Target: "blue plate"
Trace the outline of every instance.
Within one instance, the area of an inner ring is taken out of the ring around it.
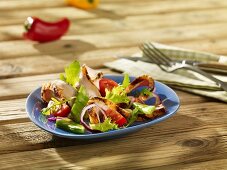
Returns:
[[[38,126],[39,127],[55,135],[62,137],[76,139],[106,139],[129,134],[150,126],[156,123],[163,121],[173,115],[178,109],[180,105],[180,103],[179,99],[177,95],[172,89],[165,85],[157,81],[155,81],[156,92],[160,97],[163,102],[163,103],[166,108],[166,114],[161,117],[155,119],[150,121],[136,123],[129,127],[123,129],[115,130],[110,131],[101,133],[93,133],[93,134],[88,132],[84,134],[74,134],[60,129],[55,127],[55,123],[48,121],[47,121],[46,117],[41,114],[40,111],[45,106],[41,99],[40,94],[41,88],[39,88],[32,92],[28,97],[26,101],[26,110],[28,115],[32,122]],[[106,78],[109,78],[119,83],[121,83],[123,79],[123,76],[119,75],[107,75]],[[131,76],[131,80],[135,79]]]

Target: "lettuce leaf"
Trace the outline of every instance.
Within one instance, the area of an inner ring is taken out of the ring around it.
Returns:
[[[130,83],[130,79],[128,74],[124,74],[124,77],[122,85],[125,89]]]
[[[41,112],[42,114],[46,116],[51,114],[51,109],[48,107],[44,108],[41,110]]]
[[[79,77],[81,69],[80,64],[78,61],[73,61],[70,65],[65,68],[65,76],[64,74],[60,74],[60,79],[66,82],[74,87],[75,87],[75,84],[79,81]]]
[[[119,86],[113,88],[111,91],[107,90],[106,89],[106,94],[105,98],[115,103],[128,103],[130,100],[127,95],[125,91],[125,88],[123,86],[119,85]]]
[[[90,124],[90,127],[94,130],[99,130],[103,132],[105,132],[111,130],[119,129],[117,125],[118,124],[112,123],[110,118],[108,118],[104,120],[104,122],[96,124]]]
[[[79,90],[76,96],[76,99],[72,107],[71,111],[71,115],[73,120],[78,123],[80,122],[80,118],[82,109],[86,106],[89,99],[88,95],[87,95],[85,87],[81,85]]]
[[[131,116],[129,120],[129,122],[127,126],[129,126],[137,120],[138,114],[153,114],[154,110],[155,112],[156,107],[152,105],[152,106],[147,105],[136,102],[134,102],[133,105],[135,107],[132,111]]]
[[[152,114],[155,110],[156,107],[152,105],[151,106],[149,105],[143,104],[136,102],[135,103],[134,101],[133,106],[135,106],[135,108],[137,108],[141,115],[142,114]]]
[[[144,90],[143,88],[138,96],[140,95],[152,97],[153,95],[153,94],[148,88],[144,88]]]
[[[139,109],[137,107],[132,110],[130,119],[129,119],[127,127],[129,126],[137,120],[138,115],[139,111],[138,113]]]
[[[68,101],[69,101],[72,99],[68,100],[58,100],[54,98],[50,98],[52,99],[50,100],[47,107],[42,109],[41,112],[43,115],[47,115],[46,116],[51,114],[55,112],[61,108],[61,104],[62,105]]]
[[[106,94],[105,98],[115,103],[128,103],[130,100],[127,95],[126,90],[125,92],[126,87],[130,84],[130,80],[128,74],[126,74],[125,73],[124,78],[122,85],[117,85],[119,86],[115,87],[110,91],[106,89]]]
[[[66,82],[66,78],[64,74],[65,73],[60,73],[59,77],[60,79],[61,80],[65,82]]]

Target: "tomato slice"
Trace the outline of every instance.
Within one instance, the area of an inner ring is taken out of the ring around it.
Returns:
[[[61,117],[67,117],[71,110],[71,108],[66,104],[64,104],[58,111],[53,114],[56,118],[58,116]]]
[[[102,78],[99,82],[99,87],[102,98],[103,96],[104,98],[106,94],[105,89],[110,90],[111,90],[115,87],[119,85],[113,80],[105,78]]]
[[[114,122],[120,127],[126,124],[127,122],[126,118],[121,115],[121,114],[116,111],[111,109],[107,109],[105,113],[106,113],[107,117],[112,118],[110,119]]]

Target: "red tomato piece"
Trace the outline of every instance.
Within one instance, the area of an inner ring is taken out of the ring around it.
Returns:
[[[109,109],[105,112],[107,116],[107,117],[112,118],[110,119],[114,122],[120,127],[126,124],[127,122],[126,118],[121,115],[121,114],[114,110],[110,109]]]
[[[53,114],[55,117],[59,117],[57,116],[62,117],[67,117],[70,112],[71,112],[71,108],[66,104],[64,104],[58,111]]]
[[[101,96],[105,97],[106,94],[105,89],[110,90],[111,90],[115,87],[119,85],[114,81],[110,79],[104,78],[103,78],[99,81],[99,85]]]

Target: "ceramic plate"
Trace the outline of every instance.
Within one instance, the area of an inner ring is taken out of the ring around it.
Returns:
[[[155,80],[155,84],[156,92],[160,97],[163,102],[163,103],[166,108],[166,114],[161,117],[149,121],[136,123],[129,127],[123,129],[115,130],[110,131],[101,133],[93,133],[93,134],[88,132],[84,134],[74,134],[60,129],[55,127],[55,123],[48,121],[47,121],[46,117],[41,114],[40,112],[43,107],[45,107],[45,105],[42,101],[40,95],[41,88],[39,88],[33,91],[28,97],[26,101],[26,110],[29,117],[34,124],[46,131],[55,135],[62,137],[76,139],[102,139],[111,138],[115,137],[129,134],[150,126],[163,121],[168,118],[172,116],[178,109],[180,105],[179,99],[176,93],[169,87]],[[106,75],[105,77],[113,80],[119,83],[121,83],[123,79],[123,76],[119,75]],[[131,80],[135,79],[131,76]]]

